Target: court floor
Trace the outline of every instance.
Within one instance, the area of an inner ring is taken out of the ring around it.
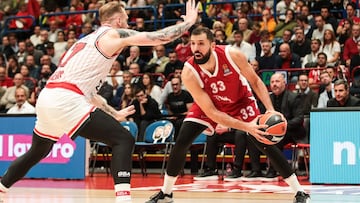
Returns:
[[[7,194],[1,194],[1,203],[83,203],[115,203],[112,178],[104,174],[97,174],[93,177],[87,177],[83,180],[24,179],[15,184]],[[293,195],[287,186],[283,181],[267,183],[261,182],[243,182],[239,181],[235,182],[213,181],[193,181],[193,175],[186,175],[178,179],[174,193],[175,203],[193,202],[200,203],[231,203],[235,202],[260,203],[268,203],[276,201],[276,203],[288,203],[292,202]],[[360,185],[311,185],[307,180],[300,180],[307,192],[311,192],[311,202],[350,203],[360,202]],[[161,188],[162,183],[162,179],[159,174],[150,174],[145,177],[139,174],[133,174],[132,183],[132,203],[143,203],[153,194]]]

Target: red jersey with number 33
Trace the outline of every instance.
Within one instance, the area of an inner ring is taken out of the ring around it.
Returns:
[[[232,116],[247,122],[253,120],[259,113],[255,98],[252,93],[250,86],[245,77],[241,75],[240,70],[231,58],[229,51],[229,46],[221,46],[217,45],[214,52],[216,63],[215,71],[212,73],[202,68],[194,62],[194,57],[190,58],[185,65],[185,68],[190,68],[198,80],[199,84],[210,97],[216,108]],[[201,119],[204,115],[191,115],[191,109],[190,111],[188,117],[196,117]]]

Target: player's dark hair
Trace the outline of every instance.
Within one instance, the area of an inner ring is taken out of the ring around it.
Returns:
[[[214,35],[209,28],[205,27],[199,27],[195,28],[192,32],[191,35],[200,35],[204,33],[206,34],[207,38],[210,42],[214,42],[215,40]]]

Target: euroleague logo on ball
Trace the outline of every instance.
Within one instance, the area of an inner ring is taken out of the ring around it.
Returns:
[[[277,144],[279,142],[283,139],[286,133],[287,127],[287,121],[281,117],[281,115],[271,112],[261,115],[258,120],[258,124],[261,125],[267,125],[268,127],[264,129],[262,129],[263,131],[268,133],[270,135],[268,135],[263,136],[268,140],[262,143],[269,145]]]

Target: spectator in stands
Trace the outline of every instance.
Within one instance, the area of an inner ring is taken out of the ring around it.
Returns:
[[[11,56],[10,56],[7,61],[7,68],[6,66],[7,72],[7,76],[11,78],[14,78],[15,74],[20,72],[20,69],[19,64],[15,55]]]
[[[324,31],[324,34],[322,48],[321,48],[323,53],[324,52],[327,56],[327,61],[328,65],[330,65],[335,66],[338,62],[340,58],[340,56],[341,48],[339,43],[336,39],[336,37],[333,31],[328,29]]]
[[[239,30],[239,20],[243,18],[247,19],[249,26],[253,24],[252,21],[253,20],[249,17],[247,15],[243,10],[242,12],[241,6],[237,6],[239,7],[236,7],[236,16],[235,20],[236,19],[233,24],[233,31],[238,30]]]
[[[56,65],[58,65],[58,62],[62,56],[65,52],[66,50],[67,42],[65,40],[65,35],[64,31],[59,31],[57,34],[57,40],[54,44],[54,48],[55,52],[53,57],[52,57],[55,62],[57,61]]]
[[[172,120],[170,121],[174,124],[175,130],[175,135],[174,140],[176,140],[180,127],[185,117],[193,103],[194,102],[192,97],[188,91],[181,89],[182,85],[181,78],[179,77],[173,77],[170,82],[172,87],[172,92],[168,94],[167,98],[165,102],[166,108],[168,112],[168,114],[167,119]]]
[[[132,29],[139,31],[147,31],[149,30],[145,24],[145,21],[143,17],[137,17],[135,20],[135,24],[133,28]]]
[[[5,57],[0,51],[0,66],[6,67],[6,64]]]
[[[310,46],[311,52],[304,57],[302,64],[302,68],[309,68],[316,67],[317,65],[317,61],[318,53],[320,52],[321,42],[319,39],[313,39],[311,40],[311,44]]]
[[[260,31],[260,41],[258,42],[256,42],[252,45],[255,47],[256,57],[259,57],[263,55],[264,54],[262,50],[262,43],[265,42],[271,41],[270,38],[270,33],[266,30],[262,30],[264,31]]]
[[[308,5],[303,5],[301,8],[300,15],[305,16],[308,20],[308,22],[311,27],[315,27],[315,21],[313,16],[310,12],[310,9]]]
[[[272,94],[270,94],[270,98],[274,107],[276,111],[281,112],[287,120],[287,130],[285,135],[283,139],[275,145],[281,150],[283,150],[284,146],[290,142],[295,143],[305,137],[305,129],[303,125],[303,119],[304,117],[302,99],[298,94],[294,93],[286,88],[286,84],[284,76],[282,73],[275,73],[271,76],[270,83],[270,87]],[[270,165],[265,176],[264,181],[272,181],[277,179],[277,175],[275,171],[271,165]],[[249,152],[251,151],[250,157],[253,156],[253,153],[256,154],[256,150],[249,145]],[[258,162],[254,163],[260,164],[259,158],[258,157]],[[260,156],[259,150],[258,153],[256,157]]]
[[[327,107],[343,107],[360,106],[360,99],[354,96],[350,95],[349,90],[349,85],[346,80],[338,79],[334,84],[334,88],[335,98],[332,98],[327,101]]]
[[[320,15],[323,16],[324,20],[326,24],[330,24],[332,27],[334,32],[337,29],[338,25],[337,19],[332,16],[330,12],[329,7],[325,6],[323,6],[320,11]]]
[[[92,32],[93,32],[93,27],[91,23],[84,23],[83,25],[82,23],[81,32],[78,38],[79,39],[80,39],[86,36]]]
[[[30,72],[28,66],[24,64],[23,63],[20,67],[20,73],[23,75],[24,79],[24,84],[27,88],[28,87],[30,95],[31,95],[31,93],[35,91],[35,87],[37,83],[36,78],[35,80],[32,76],[31,78],[29,74]]]
[[[243,34],[242,32],[238,30],[239,31],[234,31],[234,42],[232,45],[232,47],[234,47],[242,52],[247,57],[248,61],[255,59],[255,55],[256,55],[254,47],[249,44],[249,43],[243,40]]]
[[[217,45],[226,45],[229,43],[226,41],[227,37],[224,30],[216,30],[214,31],[215,41]]]
[[[135,94],[136,99],[133,104],[134,104],[136,112],[132,115],[130,117],[134,120],[139,128],[139,132],[138,134],[137,141],[144,141],[144,135],[146,127],[150,124],[158,119],[160,119],[162,115],[158,107],[159,107],[158,103],[150,96],[145,93],[145,89],[141,88],[135,88],[134,94]]]
[[[51,60],[51,56],[46,54],[44,54],[41,58],[41,62],[40,60],[41,65],[48,65],[51,69],[52,73],[53,72],[57,69],[57,65],[54,64]]]
[[[188,31],[184,33],[181,38],[181,43],[178,44],[175,48],[175,50],[177,54],[178,59],[182,62],[184,62],[192,56],[192,54],[190,46],[190,34]]]
[[[343,59],[345,62],[345,64],[348,68],[350,65],[350,61],[351,57],[359,53],[359,52],[357,48],[357,42],[360,41],[360,26],[359,24],[356,24],[352,25],[351,33],[352,33],[351,37],[348,38],[345,42],[343,50]]]
[[[252,46],[255,43],[260,41],[261,40],[261,36],[260,33],[261,35],[260,27],[261,27],[259,23],[257,22],[255,22],[252,27],[252,32],[249,38],[249,42]]]
[[[73,40],[75,41],[79,40],[77,38],[77,33],[74,27],[73,29],[69,29],[67,35],[67,41]]]
[[[320,39],[321,42],[325,41],[323,40],[325,30],[330,29],[328,30],[333,30],[333,29],[331,25],[326,23],[323,17],[324,16],[318,15],[315,18],[315,23],[317,28],[313,30],[312,39]]]
[[[113,63],[109,73],[105,80],[111,87],[112,85],[113,95],[115,95],[117,89],[121,86],[122,86],[123,82],[123,78],[122,77],[123,73],[122,69],[121,64],[118,60],[115,60]]]
[[[51,63],[55,65],[59,63],[59,61],[56,61],[54,60],[55,52],[56,51],[54,47],[54,43],[50,41],[48,43],[44,44],[44,46],[46,49],[46,53],[42,58],[47,55],[51,58]],[[54,68],[56,69],[55,66]]]
[[[270,34],[270,40],[273,40],[275,31],[275,28],[277,24],[272,14],[271,13],[270,9],[264,9],[262,12],[262,21],[260,23],[260,30],[267,30]]]
[[[40,71],[40,78],[37,85],[37,89],[36,92],[39,93],[40,93],[40,92],[45,86],[52,73],[53,73],[49,65],[47,64],[43,64]]]
[[[135,99],[134,93],[134,89],[131,83],[127,83],[123,85],[124,87],[124,91],[122,96],[121,97],[120,105],[120,109],[123,109],[133,104],[133,103]]]
[[[276,5],[276,12],[278,15],[278,20],[282,21],[286,21],[287,10],[290,9],[293,11],[295,11],[296,4],[291,0],[280,0]]]
[[[2,37],[2,40],[0,52],[3,53],[6,58],[8,58],[10,56],[15,54],[16,52],[12,49],[9,41],[9,37],[6,35]]]
[[[290,29],[285,29],[284,31],[281,39],[277,39],[273,40],[273,44],[275,44],[274,54],[278,54],[279,53],[280,45],[283,45],[281,44],[285,43],[289,44],[290,47],[292,47],[293,40],[292,42],[293,31]]]
[[[17,53],[19,48],[18,45],[18,38],[16,34],[17,33],[9,33],[8,37],[9,41],[9,44],[11,48],[13,51],[13,53]]]
[[[131,46],[129,51],[130,53],[128,57],[127,57],[125,61],[126,67],[128,67],[133,63],[137,63],[140,67],[140,72],[144,72],[144,70],[146,63],[141,57],[140,54],[140,48],[137,46]]]
[[[258,61],[254,59],[255,60],[250,61],[250,64],[252,68],[253,68],[255,72],[258,72],[259,70],[259,65]]]
[[[10,108],[7,112],[7,114],[35,114],[35,109],[27,100],[28,97],[26,89],[25,89],[21,87],[17,87],[15,91],[15,105]]]
[[[41,57],[45,54],[40,50],[35,49],[34,44],[33,46],[32,42],[26,42],[26,51],[25,62],[26,64],[26,59],[28,55],[32,55],[33,56],[34,64],[39,65],[40,65],[40,61]]]
[[[31,28],[32,24],[33,23],[31,18],[18,18],[13,20],[12,20],[9,25],[9,28],[12,29],[19,29],[28,30]],[[15,16],[19,17],[23,16],[27,16],[31,15],[28,11],[26,3],[20,3],[18,11]]]
[[[98,25],[100,24],[98,18],[97,20],[96,12],[90,12],[82,14],[82,22],[86,24],[88,24],[88,23],[92,26]],[[87,5],[87,9],[86,10],[90,11],[94,11],[98,9],[96,3],[95,3],[92,2]]]
[[[56,15],[52,16],[49,16],[47,22],[55,21],[58,27],[61,28],[65,27],[65,23],[67,18],[67,15]],[[53,12],[58,13],[59,13],[63,12],[63,8],[60,6],[56,6],[55,11]]]
[[[142,77],[142,84],[145,90],[145,93],[150,96],[156,101],[159,106],[158,107],[160,110],[162,107],[163,103],[159,103],[161,102],[161,98],[162,88],[155,84],[155,82],[153,76],[149,73],[144,73]]]
[[[303,74],[300,74],[298,79],[297,84],[296,92],[302,97],[303,105],[304,115],[310,115],[310,113],[311,109],[317,107],[318,101],[318,94],[311,89],[309,85],[309,79],[307,74],[305,73],[301,73]]]
[[[285,15],[286,18],[282,21],[278,22],[278,23],[276,26],[274,31],[275,31],[274,39],[277,43],[281,42],[281,38],[282,38],[286,29],[291,30],[293,30],[295,27],[297,25],[294,11],[290,9],[287,9]],[[288,0],[287,0],[285,1],[290,1]],[[280,1],[279,3],[281,3]]]
[[[98,91],[97,94],[101,96],[104,100],[105,99],[107,104],[112,105],[113,96],[114,96],[113,92],[113,88],[110,84],[109,85],[107,81],[104,81],[101,85],[101,86]]]
[[[46,49],[44,45],[48,42],[49,42],[48,35],[48,31],[46,29],[42,29],[40,32],[40,38],[41,42],[37,45],[36,44],[35,49],[42,51],[43,54],[46,54]]]
[[[60,29],[58,24],[55,20],[51,20],[50,22],[49,20],[49,29],[48,34],[49,38],[48,36],[49,41],[54,43],[55,42],[57,41],[58,32],[62,30]]]
[[[301,62],[300,57],[296,54],[291,52],[291,51],[290,47],[288,43],[284,43],[280,45],[279,52],[279,57],[276,57],[276,63],[275,67],[279,69],[287,69],[287,70],[291,68],[300,68],[301,66]],[[294,82],[296,82],[298,78],[296,77],[300,74],[297,72],[289,72],[288,70],[288,75],[290,75],[291,80],[289,81]]]
[[[250,36],[252,32],[249,28],[249,21],[245,18],[240,18],[238,23],[239,31],[242,31],[243,33],[243,40],[247,42],[249,42]]]
[[[159,46],[154,46],[154,50],[155,52],[152,59],[148,62],[148,68],[150,69],[145,68],[146,73],[147,72],[158,73],[163,73],[165,69],[165,65],[169,62],[169,58],[166,55],[165,46],[163,45],[157,45]],[[155,70],[151,70],[154,65],[155,67],[155,64],[159,65]]]
[[[299,16],[298,15],[296,19],[297,23],[297,26],[303,29],[304,31],[305,38],[309,39],[309,40],[311,39],[314,28],[313,26],[309,24],[309,21],[307,17],[308,16],[300,15]]]
[[[24,59],[26,55],[26,45],[25,41],[19,41],[18,45],[19,47],[18,51],[15,56],[16,56],[16,57],[18,64],[20,64],[24,63]]]
[[[1,99],[0,101],[0,105],[5,108],[5,112],[6,111],[15,105],[15,92],[16,88],[21,87],[25,89],[27,93],[25,94],[29,95],[29,90],[24,84],[24,77],[19,73],[17,73],[14,77],[13,82],[14,84],[15,85],[7,88],[5,93]]]
[[[131,63],[129,67],[129,72],[133,73],[132,74],[132,76],[131,83],[136,87],[138,87],[142,85],[142,83],[141,79],[142,79],[140,75],[140,69],[139,64],[135,63]]]
[[[37,80],[39,79],[39,76],[40,68],[36,63],[35,65],[35,60],[33,55],[30,54],[26,56],[25,60],[25,64],[29,69],[29,76]]]
[[[1,85],[0,88],[0,101],[2,97],[5,93],[6,91],[6,88],[2,87]],[[1,74],[0,76],[1,78]]]
[[[182,68],[184,63],[178,59],[178,55],[177,55],[176,51],[172,50],[168,53],[169,60],[170,61],[166,64],[164,74],[165,78],[169,79],[168,78],[170,74],[174,73],[175,69],[180,68]]]
[[[68,16],[65,24],[65,28],[69,29],[69,28],[73,27],[78,28],[82,25],[83,21],[82,23],[82,15],[80,14],[71,14],[69,15]],[[77,10],[75,6],[71,6],[69,10],[69,12],[76,12]],[[83,10],[82,8],[81,10]]]
[[[230,37],[232,33],[233,27],[233,23],[230,21],[229,14],[225,13],[222,13],[221,16],[221,21],[224,25],[224,29],[226,36],[226,37]]]
[[[6,72],[6,68],[2,66],[0,66],[0,87],[7,88],[8,88],[14,85],[13,80],[9,77],[7,76]]]
[[[320,85],[324,86],[324,91],[319,94],[318,105],[317,107],[319,108],[323,108],[327,107],[327,101],[335,96],[334,89],[334,85],[331,81],[331,78],[329,73],[325,70],[323,70],[320,75],[320,79],[321,83]]]
[[[336,31],[340,33],[337,33],[339,44],[340,42],[341,47],[343,47],[347,39],[351,37],[352,33],[352,27],[353,23],[351,19],[345,19],[343,25]]]
[[[259,68],[260,70],[269,69],[273,69],[277,68],[276,63],[277,58],[278,56],[272,53],[272,42],[270,41],[265,41],[261,43],[263,55],[261,56],[256,57],[256,59],[259,63]]]
[[[162,90],[161,98],[160,103],[164,103],[168,95],[173,91],[171,83],[171,80],[169,80],[164,86]],[[180,77],[182,72],[183,67],[176,67],[172,75],[172,77]],[[181,88],[184,90],[186,89],[184,85],[182,84]]]
[[[296,28],[295,29],[295,40],[293,41],[291,49],[293,50],[291,51],[299,56],[302,62],[304,58],[307,54],[311,53],[311,43],[310,39],[306,38],[304,32],[303,28],[299,27],[298,27]]]
[[[122,85],[120,85],[117,89],[115,94],[113,98],[112,105],[117,109],[121,109],[121,99],[124,93],[125,88],[125,84],[131,84],[132,86],[133,91],[135,87],[132,83],[133,74],[128,70],[124,70],[122,75],[123,81]]]
[[[351,19],[354,25],[355,24],[359,24],[360,22],[360,18],[356,16],[356,7],[355,3],[351,2],[349,2],[346,6],[346,12],[347,16],[341,20],[340,21],[336,30],[336,33],[339,34],[342,29],[343,24],[344,26],[345,19]]]
[[[310,70],[309,73],[309,83],[310,87],[312,87],[318,83],[321,82],[320,76],[322,71],[326,69],[327,65],[327,56],[325,53],[321,52],[319,54],[318,52],[316,66],[312,67],[310,65],[310,68],[312,68],[316,67],[317,69]]]
[[[357,54],[352,56],[350,64],[349,73],[352,74],[352,73],[357,66],[360,66],[360,40],[356,42],[357,46],[358,52]],[[356,82],[356,80],[360,80],[360,70],[354,72],[354,78],[351,79],[354,79]]]
[[[337,20],[341,20],[344,19],[343,14],[344,9],[345,11],[344,6],[344,2],[341,0],[333,0],[329,2],[331,3],[330,6],[330,10],[332,14]]]

